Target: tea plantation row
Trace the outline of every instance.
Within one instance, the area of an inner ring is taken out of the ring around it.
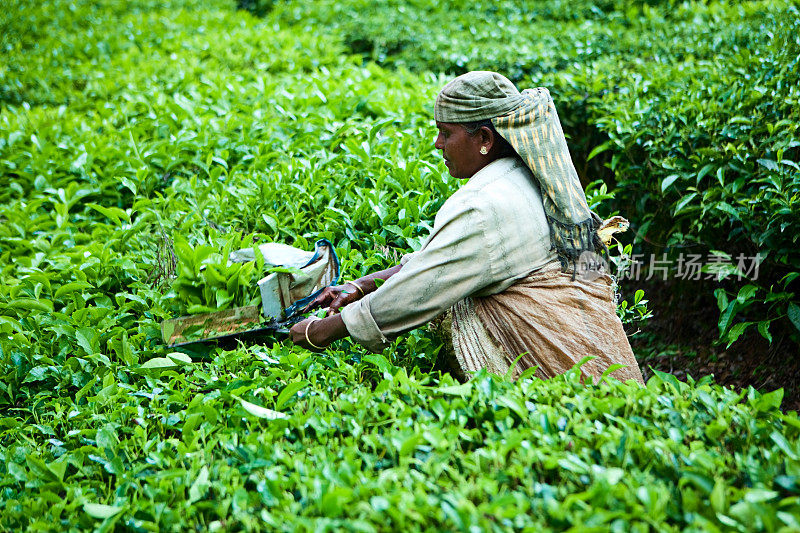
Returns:
[[[274,345],[174,352],[160,342],[159,322],[175,313],[168,291],[175,267],[174,240],[221,247],[243,235],[308,248],[321,236],[335,243],[346,278],[389,265],[399,253],[418,247],[441,203],[455,188],[434,150],[430,102],[446,78],[361,63],[337,36],[239,12],[228,2],[12,2],[0,16],[0,383],[0,530],[288,530],[551,529],[792,531],[800,528],[800,421],[795,413],[780,413],[781,393],[731,392],[705,379],[687,384],[660,373],[645,386],[615,383],[582,386],[575,372],[546,382],[527,376],[515,382],[482,373],[465,386],[431,371],[440,345],[423,330],[404,337],[379,356],[344,341],[319,356],[279,340]]]

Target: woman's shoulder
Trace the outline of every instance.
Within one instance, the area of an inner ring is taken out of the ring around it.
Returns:
[[[515,213],[532,209],[541,209],[542,202],[538,187],[530,171],[521,159],[508,157],[496,160],[482,169],[445,201],[436,216],[436,222],[440,224],[455,218],[469,219],[490,217],[497,220],[497,213],[508,211]]]
[[[459,190],[479,190],[490,186],[497,181],[516,176],[526,176],[531,173],[522,160],[518,157],[505,157],[496,160],[487,165],[470,178],[469,181]]]
[[[541,203],[541,196],[538,184],[531,171],[520,158],[504,158],[494,162],[483,169],[477,174],[463,187],[458,192],[466,198],[468,196],[482,205],[497,204],[499,208],[516,203],[528,204],[532,203]]]

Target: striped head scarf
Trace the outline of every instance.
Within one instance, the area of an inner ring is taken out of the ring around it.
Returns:
[[[538,183],[542,194],[544,207],[550,228],[551,245],[555,249],[564,271],[571,265],[575,267],[581,254],[585,251],[598,253],[605,248],[596,231],[601,223],[600,218],[589,209],[585,194],[570,156],[559,118],[549,91],[541,87],[519,92],[510,80],[497,73],[485,71],[473,71],[458,77],[446,85],[438,94],[434,109],[435,120],[440,122],[461,123],[490,119],[496,130],[514,149],[530,169]]]

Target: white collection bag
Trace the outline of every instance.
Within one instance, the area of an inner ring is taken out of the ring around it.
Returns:
[[[273,272],[258,281],[261,297],[264,316],[280,322],[291,318],[305,307],[326,287],[338,282],[340,266],[333,246],[327,239],[321,239],[316,242],[314,251],[307,251],[279,243],[265,243],[257,247],[263,256],[266,267],[286,268],[286,271]],[[253,247],[232,251],[229,258],[231,262],[255,261],[255,253]]]

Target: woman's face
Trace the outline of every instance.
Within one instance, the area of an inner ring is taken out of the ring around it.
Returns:
[[[439,131],[435,143],[435,148],[441,150],[450,175],[458,179],[468,179],[487,164],[486,157],[480,154],[482,143],[481,135],[470,136],[462,125],[456,123],[438,122],[436,124]]]

